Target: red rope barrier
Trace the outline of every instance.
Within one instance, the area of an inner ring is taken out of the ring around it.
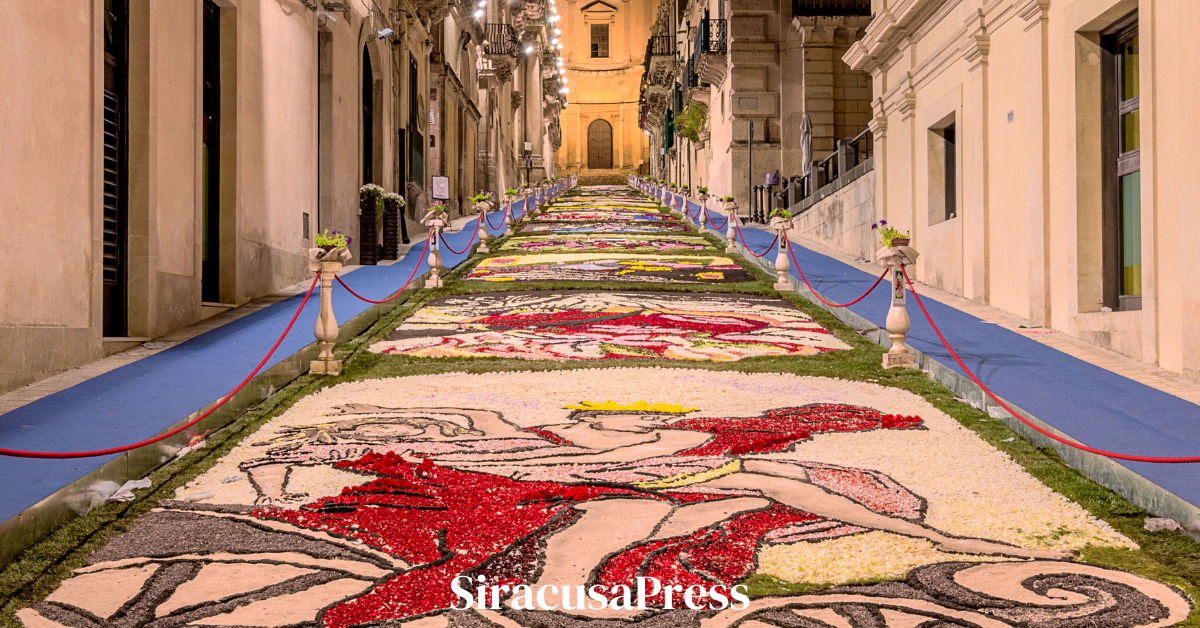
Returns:
[[[821,296],[811,285],[806,278],[796,259],[789,242],[788,252],[793,264],[804,283],[818,300],[831,307],[847,307],[856,304],[870,294],[881,282],[884,277],[886,277],[890,269],[885,268],[883,272],[876,281],[864,294],[850,302],[839,304],[828,301]]]
[[[777,235],[771,244],[760,254],[754,253],[748,246],[740,229],[740,226],[735,220],[734,224],[738,237],[742,244],[744,249],[753,256],[760,258],[769,253],[778,241],[779,236]]]
[[[1110,452],[1070,441],[1046,430],[1026,419],[1010,407],[981,382],[965,364],[948,343],[928,313],[907,274],[906,268],[901,268],[911,293],[939,339],[958,364],[975,384],[979,386],[991,399],[1022,422],[1042,434],[1058,442],[1080,450],[1110,458],[1131,461],[1152,463],[1175,464],[1200,463],[1200,456],[1182,457],[1161,457],[1139,456]]]
[[[321,275],[319,271],[282,334],[263,358],[248,376],[235,388],[219,400],[210,408],[194,419],[177,428],[155,437],[134,444],[102,450],[75,452],[49,452],[0,449],[0,455],[14,457],[45,459],[68,459],[103,456],[125,452],[161,441],[177,434],[195,425],[206,418],[223,405],[253,379],[270,358],[289,332],[303,310]]]
[[[369,299],[358,294],[345,283],[340,276],[335,275],[336,281],[353,296],[363,301],[374,304],[380,304],[388,302],[394,299],[401,294],[414,279],[418,270],[421,266],[423,260],[428,251],[429,247],[430,238],[427,237],[424,249],[417,261],[410,276],[406,281],[401,288],[396,291],[390,296],[382,300],[375,300]]]
[[[442,242],[451,253],[458,255],[463,254],[470,250],[471,245],[478,236],[479,226],[477,223],[472,232],[472,235],[466,246],[463,250],[459,251],[454,250],[449,244],[447,240],[441,234],[439,230]]]
[[[492,225],[489,218],[488,219],[485,212],[484,215],[484,219],[488,227],[489,227],[494,231],[499,230],[499,226]],[[501,218],[501,226],[505,225],[505,218],[509,213],[510,206],[506,204],[504,212]]]
[[[719,227],[714,225],[713,217],[710,212],[705,205],[703,209],[705,213],[708,217],[708,221],[712,229],[719,231],[724,230],[727,226],[730,219],[728,215],[725,218],[725,220]]]

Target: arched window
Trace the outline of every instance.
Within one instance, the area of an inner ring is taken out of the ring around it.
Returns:
[[[612,156],[613,145],[612,128],[608,122],[602,119],[597,119],[589,124],[587,137],[588,169],[611,169],[613,161]]]

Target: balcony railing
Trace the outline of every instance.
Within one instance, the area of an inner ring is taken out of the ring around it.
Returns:
[[[789,205],[801,204],[795,211],[805,211],[814,203],[824,198],[873,169],[873,136],[869,129],[852,138],[838,140],[836,150],[824,159],[814,163],[809,175],[790,177],[786,190],[788,194]]]
[[[653,36],[648,39],[644,60],[644,76],[649,76],[653,57],[674,57],[674,44],[671,36],[667,35]]]
[[[721,54],[727,52],[727,19],[701,19],[698,23],[697,35],[695,43],[695,55],[706,53],[714,53]]]
[[[793,0],[793,16],[815,16],[820,17],[843,16],[871,16],[871,0]]]
[[[516,30],[511,24],[497,23],[490,23],[485,26],[486,45],[484,49],[485,54],[492,55],[517,55],[520,49],[520,40]]]

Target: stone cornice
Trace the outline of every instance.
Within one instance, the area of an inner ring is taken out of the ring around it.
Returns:
[[[1035,27],[1048,19],[1048,12],[1050,4],[1050,0],[1025,0],[1024,4],[1020,5],[1017,10],[1017,16],[1026,22],[1023,29],[1027,31]]]

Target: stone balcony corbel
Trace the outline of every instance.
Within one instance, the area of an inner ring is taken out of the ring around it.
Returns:
[[[445,0],[409,0],[414,13],[420,20],[430,23],[435,23],[439,22],[449,15],[452,7],[452,3]]]

